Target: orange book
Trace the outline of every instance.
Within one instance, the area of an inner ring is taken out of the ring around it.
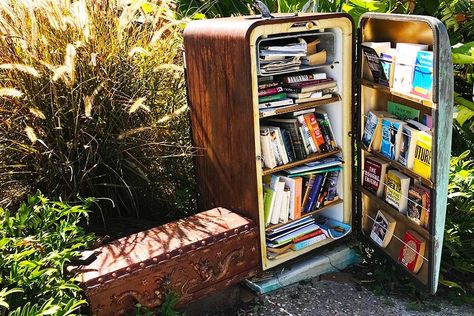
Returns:
[[[315,113],[309,113],[308,115],[310,119],[310,126],[312,126],[312,129],[314,133],[315,139],[315,143],[318,148],[319,151],[321,147],[325,142],[324,136],[323,136],[316,118],[314,114]]]
[[[311,116],[312,115],[314,119],[315,120],[316,120],[313,113],[309,113],[309,114],[304,115],[305,124],[307,125],[312,139],[313,139],[314,143],[316,146],[318,153],[320,150],[316,134],[316,132],[314,129],[314,123],[312,123]],[[319,126],[318,129],[319,131]]]
[[[296,243],[297,243],[304,240],[317,236],[323,234],[322,230],[321,229],[317,229],[316,231],[311,232],[307,234],[296,238],[291,242]]]
[[[303,181],[302,177],[296,177],[294,178],[295,182],[294,205],[294,219],[297,219],[301,217],[302,209],[302,196],[303,194],[302,189]]]

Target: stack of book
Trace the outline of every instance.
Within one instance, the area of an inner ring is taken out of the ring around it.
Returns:
[[[333,93],[337,92],[337,85],[335,80],[327,77],[326,73],[311,72],[311,73],[296,75],[281,76],[280,78],[283,87],[283,91],[287,93],[287,97],[292,98],[296,104],[300,104],[308,102],[320,100],[332,97]]]
[[[264,176],[263,180],[264,188],[264,220],[266,226],[282,223],[298,219],[307,213],[317,210],[338,200],[337,185],[342,161],[337,157],[330,158],[332,160],[317,166],[312,166],[310,170],[300,173],[292,173],[285,171],[288,174],[276,174]]]
[[[259,109],[273,108],[278,107],[290,105],[294,103],[292,98],[288,98],[286,92],[284,92],[282,86],[279,82],[274,80],[273,76],[268,76],[266,77],[259,77],[258,81],[259,83],[258,87],[259,105]]]
[[[261,147],[263,163],[266,168],[272,168],[298,160],[304,159],[310,154],[315,153],[336,151],[338,147],[330,121],[327,113],[313,109],[309,109],[289,114],[280,118],[275,118],[269,119],[260,126],[260,133]]]
[[[330,218],[322,216],[308,216],[266,231],[266,237],[267,255],[269,259],[276,259],[280,255],[287,252],[300,250],[320,242],[328,238],[337,239],[344,237],[351,231],[351,227],[348,225]]]

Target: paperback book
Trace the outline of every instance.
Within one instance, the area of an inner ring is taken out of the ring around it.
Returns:
[[[401,143],[402,130],[405,123],[397,119],[389,118],[382,118],[382,131],[381,152],[384,156],[390,159],[394,160],[398,160],[400,151]]]
[[[385,198],[386,202],[396,208],[400,213],[406,214],[407,210],[408,202],[408,194],[410,183],[410,179],[411,178],[396,170],[388,170],[387,174],[385,186]]]
[[[405,234],[403,241],[403,245],[399,257],[399,261],[410,271],[414,273],[418,273],[423,263],[424,259],[424,255],[426,247],[426,241],[418,234],[412,230],[408,230]]]
[[[380,159],[374,157],[366,156],[364,163],[364,170],[363,187],[373,193],[378,197],[382,197],[384,190],[384,181],[387,169],[389,164]]]
[[[430,133],[424,132],[419,132],[416,143],[414,161],[413,167],[413,171],[419,175],[427,179],[431,179],[431,170],[432,148],[432,137]]]
[[[394,230],[395,232],[396,223],[395,219],[394,219],[386,213],[378,209],[372,228],[370,235],[370,238],[378,244],[381,248],[386,248],[390,242],[393,236]]]

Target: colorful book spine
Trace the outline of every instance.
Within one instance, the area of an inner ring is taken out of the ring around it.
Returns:
[[[261,90],[262,90],[270,88],[276,87],[280,84],[277,82],[272,82],[268,83],[263,83],[258,85],[258,89]]]
[[[261,90],[258,92],[258,96],[261,97],[272,95],[279,93],[283,91],[283,88],[281,87],[272,87],[267,89]]]
[[[260,97],[259,98],[259,103],[263,103],[268,102],[281,100],[285,98],[286,98],[286,93],[280,92],[282,93],[279,93],[271,95]]]
[[[304,212],[307,213],[313,210],[314,206],[316,202],[317,196],[321,188],[321,187],[324,177],[322,174],[317,174],[311,190],[311,192],[306,206],[305,207]]]
[[[378,122],[378,118],[373,112],[369,111],[366,116],[364,130],[363,138],[362,139],[362,143],[366,148],[370,148]]]
[[[293,83],[306,81],[313,80],[326,79],[326,74],[324,73],[312,73],[314,74],[309,74],[290,76],[284,76],[281,78],[282,82],[287,83]]]
[[[319,235],[314,237],[300,242],[292,245],[292,249],[296,251],[300,250],[315,244],[325,239],[326,239],[326,235],[322,234]]]

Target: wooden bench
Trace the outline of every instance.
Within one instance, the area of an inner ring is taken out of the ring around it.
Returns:
[[[172,291],[179,296],[179,306],[255,275],[259,270],[258,234],[254,222],[224,208],[216,208],[181,220],[125,237],[95,250],[96,259],[88,265],[79,267],[81,281],[90,304],[91,312],[96,315],[105,315],[122,314],[133,310],[136,303],[149,308],[157,307],[162,303],[168,291]]]

